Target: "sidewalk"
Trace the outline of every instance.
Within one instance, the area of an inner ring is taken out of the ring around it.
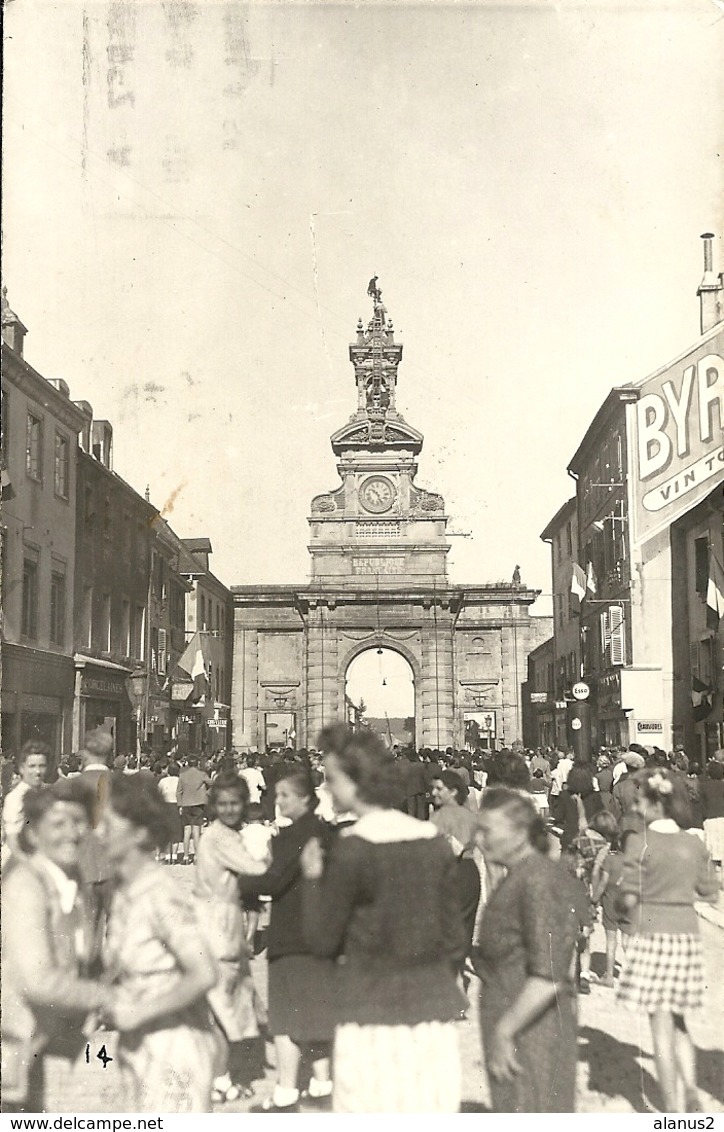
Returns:
[[[720,891],[717,903],[714,905],[707,903],[699,903],[695,904],[695,908],[698,915],[709,922],[714,924],[721,929],[724,929],[724,891]]]

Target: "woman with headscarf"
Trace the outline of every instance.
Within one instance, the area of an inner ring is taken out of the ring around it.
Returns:
[[[78,880],[79,848],[90,827],[92,799],[74,780],[60,780],[51,787],[26,790],[23,801],[23,825],[16,844],[16,852],[2,879],[2,1098],[4,1111],[45,1112],[44,1059],[49,1052],[73,1060],[84,1045],[83,1022],[91,1012],[110,1006],[110,989],[84,976],[92,956],[93,927]]]

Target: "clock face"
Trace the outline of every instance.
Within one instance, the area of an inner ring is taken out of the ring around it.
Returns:
[[[380,514],[389,510],[392,506],[395,496],[395,488],[391,481],[381,476],[373,476],[364,481],[360,489],[359,497],[363,507],[369,512]]]

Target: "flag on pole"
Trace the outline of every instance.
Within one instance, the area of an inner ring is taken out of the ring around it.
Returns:
[[[595,595],[597,591],[597,582],[592,562],[589,560],[586,570],[586,588],[588,592]]]
[[[724,571],[710,549],[709,556],[709,573],[706,596],[707,618],[710,627],[717,628],[720,620],[724,615]]]
[[[201,699],[209,694],[210,689],[206,661],[204,654],[204,644],[202,635],[197,632],[189,642],[178,663],[177,667],[189,676],[193,684],[193,688],[186,703],[198,703]]]
[[[581,602],[584,598],[586,593],[586,575],[581,567],[573,561],[572,566],[572,576],[570,590]]]

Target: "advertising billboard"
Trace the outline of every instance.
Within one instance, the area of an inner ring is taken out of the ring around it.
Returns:
[[[724,326],[720,325],[683,356],[639,384],[640,399],[628,408],[632,423],[630,455],[634,509],[633,542],[641,544],[668,527],[681,515],[688,511],[724,479]]]

